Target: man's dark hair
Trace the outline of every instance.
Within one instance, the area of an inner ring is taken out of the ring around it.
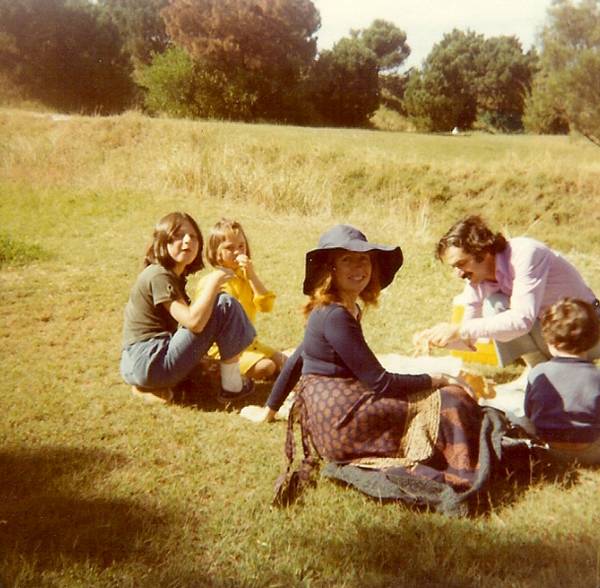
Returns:
[[[507,239],[500,233],[493,233],[480,216],[471,215],[454,224],[439,241],[436,247],[436,258],[441,260],[447,248],[452,246],[460,248],[466,253],[473,255],[477,262],[481,262],[487,252],[493,255],[504,250],[507,245]]]

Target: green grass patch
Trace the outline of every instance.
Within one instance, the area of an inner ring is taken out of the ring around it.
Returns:
[[[249,236],[257,272],[278,297],[272,314],[259,316],[258,331],[264,341],[282,349],[297,344],[304,328],[301,313],[304,254],[334,222],[359,225],[373,241],[401,244],[406,262],[376,309],[365,313],[364,329],[376,352],[410,353],[412,332],[451,316],[451,298],[462,286],[432,255],[435,239],[464,211],[482,212],[496,228],[543,239],[574,261],[596,292],[600,292],[600,243],[597,230],[600,172],[596,148],[563,137],[443,136],[148,119],[134,113],[112,118],[73,117],[62,122],[20,111],[0,110],[0,213],[3,235],[52,253],[41,262],[0,267],[0,350],[3,370],[0,385],[0,584],[19,587],[124,586],[470,587],[598,586],[600,560],[598,470],[579,470],[572,481],[510,482],[493,496],[488,514],[463,521],[411,510],[396,504],[383,505],[326,481],[304,495],[304,503],[282,512],[269,507],[274,481],[283,466],[284,424],[258,427],[208,402],[200,409],[189,406],[147,407],[133,401],[118,372],[123,310],[155,221],[170,210],[188,210],[206,233],[222,215],[240,220]],[[487,370],[498,381],[512,378],[518,370]],[[269,386],[261,386],[254,400],[264,401]]]
[[[41,261],[50,258],[49,253],[39,246],[35,244],[26,244],[16,240],[5,234],[0,233],[0,268],[8,266],[21,266],[26,265],[35,261]]]

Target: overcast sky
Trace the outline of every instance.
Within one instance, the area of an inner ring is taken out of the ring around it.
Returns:
[[[435,43],[439,42],[445,33],[451,32],[454,28],[465,31],[469,29],[485,36],[513,35],[519,38],[525,52],[535,43],[537,36],[546,19],[546,12],[552,0],[326,0],[312,0],[321,15],[322,25],[317,34],[319,49],[329,48],[339,39],[349,34],[350,29],[365,28],[378,18],[390,21],[406,32],[411,54],[405,63],[407,67],[420,65],[427,56]]]

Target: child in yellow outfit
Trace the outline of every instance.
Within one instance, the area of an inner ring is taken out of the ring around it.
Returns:
[[[254,268],[251,257],[248,241],[240,223],[236,221],[221,219],[213,228],[208,240],[207,255],[208,260],[213,267],[232,269],[235,275],[221,289],[239,301],[250,321],[254,324],[257,312],[271,312],[276,296],[263,285]],[[285,355],[259,341],[256,337],[253,342],[243,351],[239,360],[241,373],[253,379],[262,380],[271,379],[279,373],[286,359]],[[198,297],[203,288],[204,279],[200,279],[196,285],[191,287],[189,294],[192,301]],[[219,359],[218,349],[214,344],[208,353],[211,358]]]

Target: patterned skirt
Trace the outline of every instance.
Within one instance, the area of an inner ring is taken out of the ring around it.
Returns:
[[[362,467],[379,469],[400,467],[414,475],[448,484],[457,490],[468,490],[476,476],[479,466],[479,443],[483,413],[475,401],[459,386],[449,386],[439,390],[416,393],[404,398],[377,395],[357,380],[313,375],[302,376],[295,389],[297,397],[292,417],[300,421],[304,446],[310,442],[320,457],[328,461],[358,465]]]

